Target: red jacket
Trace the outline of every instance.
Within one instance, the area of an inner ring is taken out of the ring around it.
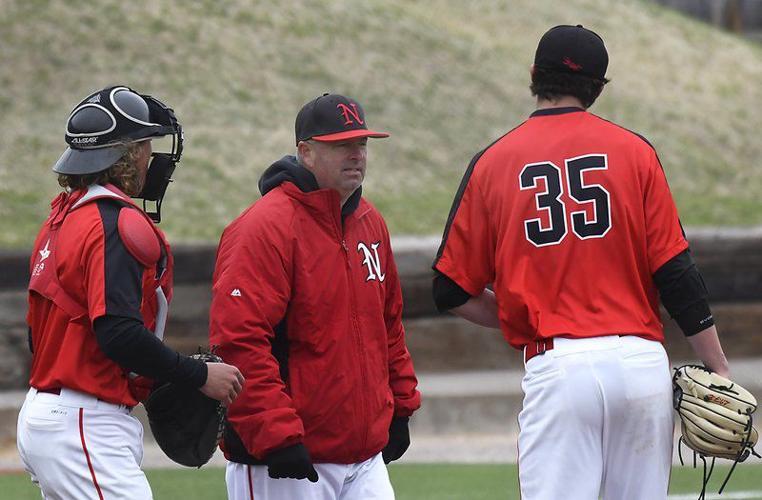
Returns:
[[[272,181],[264,197],[238,217],[223,233],[217,255],[211,310],[210,342],[226,362],[237,365],[247,379],[242,392],[227,411],[231,427],[222,446],[229,460],[257,464],[270,451],[303,441],[315,462],[356,463],[375,455],[386,445],[391,416],[410,416],[421,404],[410,356],[405,344],[401,317],[403,304],[398,276],[385,223],[377,210],[357,193],[345,204],[343,224],[338,193],[331,190],[302,191],[290,173],[305,174],[288,156],[266,171],[263,181]]]

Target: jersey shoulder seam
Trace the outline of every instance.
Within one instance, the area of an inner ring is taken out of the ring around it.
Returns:
[[[637,137],[647,144],[652,150],[656,151],[653,145],[646,137],[641,134],[612,121],[604,118],[592,113],[588,113],[598,119],[608,123],[633,135]]]
[[[517,125],[515,127],[496,139],[491,143],[480,151],[473,157],[471,161],[471,165],[475,165],[478,161],[483,155],[485,153],[499,142],[526,124],[529,120],[525,120]]]

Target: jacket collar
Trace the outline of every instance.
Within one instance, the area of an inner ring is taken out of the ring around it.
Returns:
[[[294,156],[287,155],[272,164],[263,174],[259,181],[259,189],[263,196],[276,187],[288,184],[295,186],[301,192],[306,194],[315,193],[326,193],[315,197],[308,197],[313,201],[320,199],[327,199],[329,203],[328,210],[333,210],[339,203],[338,193],[332,190],[320,189],[315,176],[307,169],[300,164]],[[353,192],[341,208],[341,214],[342,222],[358,208],[362,195],[362,186]],[[300,197],[306,201],[307,197]],[[296,192],[290,191],[293,196]]]

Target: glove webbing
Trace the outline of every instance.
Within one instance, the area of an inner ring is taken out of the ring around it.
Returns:
[[[698,418],[703,418],[691,410],[691,406],[701,407],[702,411],[708,411],[739,423],[743,423],[708,408],[699,405],[690,400],[698,400],[692,395],[680,391],[680,396],[675,405],[684,426],[686,421],[691,422],[703,431],[712,436],[717,440],[737,444],[739,441],[729,441],[711,433],[706,429],[695,424],[687,414],[694,415]],[[721,494],[733,473],[738,462],[745,460],[751,454],[760,458],[751,444],[751,438],[753,431],[753,424],[751,413],[757,409],[755,404],[748,415],[749,419],[746,427],[740,450],[735,457],[734,461],[717,494]],[[693,452],[694,456],[693,467],[697,467],[696,456],[700,457],[703,463],[702,480],[702,489],[697,500],[705,500],[706,489],[714,468],[716,457],[712,457],[712,461],[708,470],[705,456],[687,445]],[[732,389],[736,385],[732,382],[729,386],[713,384],[706,385],[691,377],[694,383],[708,389],[723,392],[724,396],[743,403],[748,402],[732,395],[739,395],[738,391]],[[686,441],[681,434],[678,445],[678,453],[681,465],[685,465],[682,455],[682,444]],[[678,377],[679,368],[677,369],[672,382]],[[705,370],[705,367],[697,365],[688,365]]]
[[[682,416],[683,420],[691,423],[698,427],[717,441],[722,441],[733,444],[743,441],[740,436],[738,439],[728,439],[712,432],[705,426],[700,426],[700,423],[708,419],[698,414],[694,411],[691,411],[688,407],[682,406]],[[701,407],[701,411],[713,413],[721,417],[725,417],[718,412],[713,411],[709,408]],[[744,431],[750,431],[750,427],[749,423],[739,422],[735,422],[745,427]]]
[[[750,416],[750,424],[743,442],[743,451],[739,452],[734,461],[717,494],[722,494],[723,491],[733,473],[737,463],[745,459],[751,454],[758,458],[762,458],[750,445],[750,439],[752,431],[751,418]],[[707,462],[705,456],[688,447],[693,451],[693,468],[697,467],[696,456],[700,457],[703,463],[702,482],[702,489],[697,500],[705,500],[706,489],[715,465],[716,458],[712,457],[711,465],[707,473]],[[678,446],[678,454],[681,465],[685,465],[682,455],[683,436],[680,436]],[[682,420],[682,415],[679,414]]]
[[[216,439],[218,443],[222,441],[226,424],[226,409],[222,404],[218,404],[217,409],[219,420]],[[220,362],[223,360],[214,352],[218,349],[219,345],[212,345],[208,353],[203,350],[202,346],[198,346],[197,354],[206,362]]]
[[[726,439],[711,432],[707,429],[698,425],[705,419],[701,416],[692,411],[687,407],[681,405],[682,412],[678,413],[683,421],[687,421],[698,427],[704,432],[712,436],[715,440],[730,443],[735,445],[740,442],[748,444],[751,433],[752,425],[752,419],[750,418],[745,426],[746,428],[747,435],[744,439],[730,440]],[[721,414],[703,406],[701,409],[715,414],[724,418],[728,418]],[[688,414],[694,416],[696,420],[693,420]],[[739,424],[743,424],[743,422],[738,422]]]
[[[723,441],[735,445],[739,444],[739,440],[729,440],[712,433],[704,426],[698,424],[705,419],[693,409],[698,408],[704,411],[713,413],[721,417],[735,422],[739,424],[744,424],[744,422],[736,420],[729,416],[697,403],[700,400],[691,394],[680,391],[680,395],[679,399],[675,401],[675,408],[678,409],[678,414],[683,422],[689,422],[711,436],[717,441]],[[753,431],[753,420],[750,414],[742,414],[748,417],[748,421],[745,426],[746,436],[740,442],[741,446],[741,450],[736,456],[737,461],[744,461],[748,456],[748,450],[746,450],[749,444],[751,434]],[[696,417],[696,421],[689,417],[690,414]],[[752,448],[751,453],[756,454]],[[681,436],[681,442],[683,441]]]
[[[217,412],[219,416],[219,422],[218,426],[216,439],[218,444],[223,440],[224,434],[225,429],[227,421],[226,416],[226,408],[220,403],[217,408]]]

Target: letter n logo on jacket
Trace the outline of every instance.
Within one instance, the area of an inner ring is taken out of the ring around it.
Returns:
[[[385,278],[385,274],[382,273],[380,259],[377,249],[381,242],[372,243],[370,250],[365,243],[359,241],[357,248],[358,252],[362,252],[364,255],[363,265],[366,265],[368,269],[368,275],[365,282],[372,280],[378,280],[379,282],[383,282]]]

